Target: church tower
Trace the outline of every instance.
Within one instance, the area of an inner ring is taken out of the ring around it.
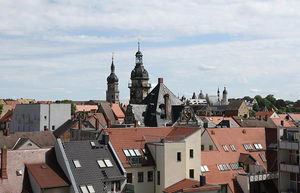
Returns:
[[[226,87],[224,87],[222,101],[222,105],[228,105],[229,104],[228,99],[228,93],[226,89]]]
[[[119,103],[119,97],[118,82],[118,78],[115,73],[114,58],[112,55],[111,72],[111,73],[107,78],[107,83],[106,100],[108,102],[115,103]]]
[[[141,104],[143,100],[148,94],[151,87],[149,83],[148,84],[149,78],[148,72],[144,69],[143,60],[143,56],[140,50],[140,42],[138,42],[138,50],[135,55],[136,57],[136,64],[134,69],[132,70],[131,75],[131,82],[128,86],[130,90],[130,99],[129,103],[132,104]]]

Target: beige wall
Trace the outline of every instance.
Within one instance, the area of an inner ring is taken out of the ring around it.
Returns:
[[[133,178],[132,180],[134,187],[134,191],[137,193],[152,193],[154,192],[154,188],[155,176],[154,167],[152,166],[150,167],[138,167],[124,168],[126,169],[126,173],[132,173]],[[144,174],[144,181],[142,182],[138,182],[138,172],[143,172]],[[153,171],[153,180],[152,182],[148,182],[148,171]]]
[[[217,148],[213,141],[208,133],[208,132],[209,131],[205,130],[202,135],[201,138],[201,145],[205,146],[204,147],[204,151],[209,151],[209,146],[212,145],[213,149],[213,150],[217,150]]]

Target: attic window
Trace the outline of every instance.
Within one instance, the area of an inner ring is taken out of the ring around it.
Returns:
[[[248,151],[252,151],[253,149],[252,145],[250,144],[243,144],[244,148]]]
[[[88,189],[87,189],[86,185],[80,185],[81,192],[84,193],[89,193]]]
[[[256,149],[258,150],[262,150],[263,148],[261,144],[257,143],[258,144],[253,144]]]
[[[225,152],[229,152],[229,151],[226,145],[222,145],[223,148]]]
[[[106,167],[106,165],[103,160],[97,160],[97,162],[100,168]]]
[[[137,156],[141,156],[141,154],[138,149],[134,149],[134,153],[135,152]]]
[[[230,144],[230,146],[231,150],[235,152],[236,150],[234,145],[232,144]]]
[[[89,193],[95,193],[95,191],[92,185],[87,185],[87,186]]]
[[[238,163],[230,163],[230,165],[233,171],[234,170],[240,170],[243,168],[241,167],[240,167]]]
[[[259,154],[259,155],[263,162],[267,162],[267,161],[263,154]]]
[[[94,148],[96,147],[95,142],[91,141],[90,143],[93,149]]]
[[[208,165],[202,165],[201,167],[201,171],[202,173],[207,172],[209,172],[209,170],[207,166]]]
[[[80,160],[73,160],[73,161],[75,168],[80,168],[81,166],[80,162],[78,161]]]
[[[217,164],[217,166],[220,172],[221,171],[229,171],[230,170],[227,164]]]
[[[129,152],[131,156],[136,156],[136,155],[133,149],[129,149]]]
[[[107,167],[112,167],[113,165],[109,159],[105,159],[104,161]]]
[[[130,157],[130,154],[128,150],[127,149],[123,149],[123,151],[126,157]]]

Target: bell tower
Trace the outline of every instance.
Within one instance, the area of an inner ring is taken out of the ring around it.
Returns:
[[[141,104],[143,100],[148,94],[151,87],[148,81],[149,81],[149,77],[148,73],[146,69],[144,69],[143,60],[143,56],[140,50],[140,43],[138,40],[138,50],[135,55],[136,59],[136,61],[135,68],[132,70],[131,75],[131,82],[128,86],[130,90],[130,99],[129,103],[132,104]]]
[[[112,55],[111,72],[109,76],[107,78],[107,83],[106,100],[108,102],[115,103],[119,103],[119,97],[118,82],[118,78],[115,73],[114,56]]]

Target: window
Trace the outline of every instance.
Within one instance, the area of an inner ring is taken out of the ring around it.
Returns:
[[[47,116],[44,116],[45,121],[47,118]]]
[[[136,155],[133,149],[129,149],[129,152],[131,156],[136,156]]]
[[[84,193],[89,193],[89,192],[86,186],[84,185],[80,185],[81,192]]]
[[[189,176],[190,178],[194,178],[194,169],[190,169],[189,172]]]
[[[243,144],[244,148],[248,151],[252,151],[253,149],[252,145],[250,144]]]
[[[96,146],[95,142],[91,141],[90,143],[93,148]]]
[[[177,161],[181,161],[181,152],[177,152]]]
[[[89,193],[95,193],[95,191],[92,185],[87,185],[87,190],[88,188]]]
[[[238,163],[230,163],[230,165],[233,171],[234,170],[240,170],[243,168],[241,167],[240,167]]]
[[[126,177],[127,175],[127,183],[132,183],[132,173],[127,173]]]
[[[109,159],[105,159],[104,161],[107,167],[112,167],[113,166],[110,160]]]
[[[45,124],[44,126],[44,131],[48,130],[47,129],[47,126]]]
[[[148,178],[148,180],[147,178],[148,182],[152,182],[153,180],[153,171],[148,171],[148,176],[147,174]]]
[[[201,145],[201,151],[204,151],[204,145]]]
[[[230,170],[228,165],[226,164],[217,164],[217,166],[220,172],[221,171],[229,171]]]
[[[235,152],[236,150],[234,145],[232,144],[230,144],[230,146],[231,150]]]
[[[256,149],[258,150],[262,150],[263,148],[261,144],[257,143],[255,144],[253,144]]]
[[[134,149],[134,151],[137,156],[141,156],[141,154],[138,149]]]
[[[222,145],[223,148],[225,152],[229,152],[229,151],[226,145]]]
[[[193,158],[194,157],[193,153],[193,149],[190,149],[190,158]]]
[[[157,171],[157,185],[160,185],[160,171]]]
[[[212,151],[213,149],[213,145],[209,145],[209,150]]]
[[[55,130],[55,126],[53,124],[52,129],[53,130]]]
[[[263,162],[267,162],[267,161],[263,154],[259,154],[259,155]]]
[[[201,167],[201,171],[202,173],[207,172],[209,172],[209,170],[207,166],[208,165],[202,165]]]
[[[138,172],[138,182],[143,182],[144,181],[143,177],[144,179],[144,173],[142,172]]]
[[[80,160],[73,160],[73,161],[75,168],[77,168],[81,167],[81,165],[79,161]]]
[[[129,157],[130,155],[129,151],[127,149],[123,149],[123,151],[126,157]]]
[[[97,160],[97,162],[100,168],[106,167],[106,166],[103,160]]]

